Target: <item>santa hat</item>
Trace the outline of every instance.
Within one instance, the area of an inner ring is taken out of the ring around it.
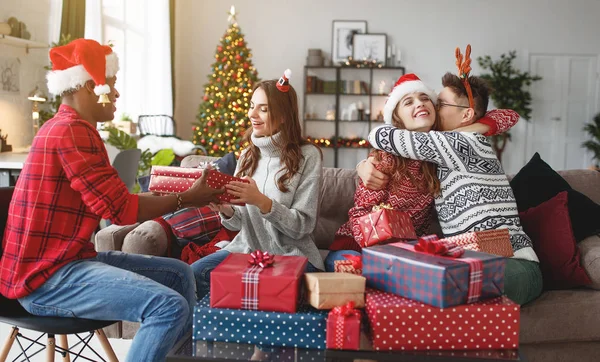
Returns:
[[[279,79],[276,85],[278,89],[282,92],[288,92],[289,90],[290,85],[289,80],[291,76],[292,73],[290,69],[286,69],[283,76]]]
[[[402,75],[396,82],[392,91],[389,95],[384,107],[384,119],[385,123],[390,124],[392,123],[392,116],[397,105],[404,96],[411,93],[418,92],[424,93],[428,95],[434,104],[437,102],[437,95],[435,91],[426,86],[414,73]]]
[[[65,45],[52,48],[49,53],[52,64],[52,69],[47,75],[48,91],[53,94],[59,95],[68,90],[72,89],[76,89],[84,85],[88,80],[93,80],[96,85],[94,89],[95,94],[100,96],[99,103],[104,99],[108,100],[106,95],[110,93],[110,88],[106,83],[106,79],[115,76],[119,69],[118,58],[110,46],[102,45],[95,40],[85,39],[77,39]]]

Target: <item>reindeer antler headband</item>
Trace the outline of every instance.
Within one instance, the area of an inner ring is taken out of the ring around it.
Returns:
[[[458,70],[458,75],[462,82],[466,90],[468,98],[470,108],[474,109],[474,102],[471,87],[469,81],[469,74],[471,70],[471,60],[470,56],[471,52],[471,48],[470,44],[468,44],[465,51],[464,61],[459,47],[457,47],[455,51],[456,59],[456,63]]]

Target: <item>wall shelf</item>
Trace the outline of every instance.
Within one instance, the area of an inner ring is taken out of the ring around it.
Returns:
[[[0,34],[0,44],[5,44],[11,46],[25,48],[27,53],[29,53],[29,49],[38,49],[49,48],[49,45],[44,43],[13,37],[8,35]]]

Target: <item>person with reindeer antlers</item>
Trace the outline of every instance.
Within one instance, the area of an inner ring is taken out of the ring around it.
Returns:
[[[515,198],[503,169],[493,149],[483,134],[488,126],[482,125],[482,132],[461,132],[460,128],[471,125],[484,115],[487,109],[490,90],[484,80],[470,75],[471,48],[468,44],[464,58],[457,47],[456,52],[458,75],[447,73],[442,78],[443,88],[438,97],[437,106],[442,131],[414,132],[385,125],[372,130],[369,136],[369,142],[375,148],[395,155],[436,164],[441,189],[435,200],[435,206],[444,236],[452,236],[474,231],[505,228],[509,230],[514,256],[507,259],[505,274],[505,294],[514,301],[522,305],[538,297],[542,290],[542,277],[537,256],[533,249],[531,240],[523,230],[518,214]],[[378,174],[370,162],[363,162],[356,167],[363,182],[373,184],[386,182],[384,175]]]

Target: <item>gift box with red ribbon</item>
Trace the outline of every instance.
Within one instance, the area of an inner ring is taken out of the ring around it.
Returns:
[[[288,256],[272,255],[257,251],[250,254],[240,254],[232,253],[210,273],[210,306],[214,308],[228,308],[292,313],[296,312],[302,278],[308,261],[306,257],[298,256]]]
[[[190,188],[198,178],[202,175],[203,169],[199,168],[188,168],[168,166],[152,166],[148,190],[160,194],[168,194],[184,192]],[[207,185],[212,188],[221,189],[227,184],[232,181],[238,181],[248,183],[249,181],[238,178],[219,172],[215,170],[211,170],[207,178]],[[223,202],[230,203],[233,196],[226,192],[216,196]],[[236,205],[244,205],[241,203],[236,203]]]
[[[343,254],[344,260],[334,260],[334,272],[343,273],[348,273],[358,275],[362,275],[362,257],[359,255]]]
[[[401,242],[375,246],[363,249],[363,274],[367,279],[367,286],[375,288],[441,308],[464,304],[501,296],[504,290],[504,280],[505,258],[494,255],[462,249],[462,247],[440,241],[435,237],[422,237],[416,242],[403,243]]]
[[[361,322],[361,312],[357,309],[354,308],[354,302],[350,302],[345,305],[334,308],[329,312],[327,322],[327,332],[326,337],[328,349],[358,350],[360,346]]]
[[[520,306],[504,296],[450,308],[437,308],[389,293],[367,288],[366,299],[366,311],[373,348],[377,350],[474,350],[518,349],[519,343]]]
[[[363,237],[363,241],[361,247],[366,247],[378,244],[392,239],[399,240],[412,240],[417,238],[410,216],[407,213],[395,210],[388,206],[384,205],[380,205],[374,207],[370,213],[361,217],[357,220],[360,226]]]

